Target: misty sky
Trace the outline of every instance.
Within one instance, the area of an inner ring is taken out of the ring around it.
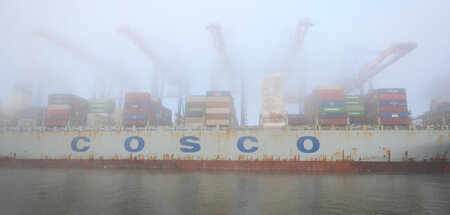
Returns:
[[[79,0],[75,1],[53,0],[0,0],[0,71],[1,76],[0,101],[5,106],[9,105],[11,91],[16,80],[31,80],[46,84],[45,93],[57,92],[74,93],[85,98],[91,98],[94,77],[98,69],[54,45],[30,34],[36,30],[50,31],[65,39],[67,43],[92,57],[111,73],[110,81],[117,89],[119,81],[125,81],[127,90],[150,91],[152,64],[143,53],[115,30],[122,26],[131,26],[143,37],[156,53],[177,71],[190,86],[189,94],[203,94],[209,89],[211,71],[218,69],[218,55],[206,26],[210,23],[220,23],[234,70],[243,73],[247,82],[249,123],[257,125],[260,106],[260,83],[265,71],[274,70],[286,58],[296,25],[300,19],[311,21],[314,25],[307,34],[298,62],[298,69],[305,81],[308,94],[316,85],[325,85],[350,77],[376,58],[380,52],[397,42],[417,42],[418,48],[376,77],[374,81],[375,88],[406,87],[409,107],[416,116],[428,110],[431,98],[450,97],[450,1],[417,1],[413,0],[391,1],[239,1],[212,1],[208,0],[194,1],[172,0],[121,1],[101,0],[97,1]],[[163,103],[176,111],[176,98],[166,98]],[[237,110],[239,108],[239,90],[234,90]],[[170,86],[165,89],[165,94],[175,94],[175,88]]]

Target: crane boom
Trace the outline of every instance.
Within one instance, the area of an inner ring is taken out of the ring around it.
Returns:
[[[153,63],[155,69],[152,73],[152,86],[151,91],[153,95],[158,96],[161,98],[163,96],[159,95],[160,76],[159,72],[162,71],[167,71],[169,70],[165,64],[161,61],[159,57],[153,50],[145,41],[135,30],[130,27],[122,27],[117,30],[117,32],[122,34],[124,36],[131,42],[141,51],[142,51],[147,58]]]
[[[301,49],[308,30],[313,24],[311,22],[307,21],[299,21],[295,33],[294,38],[290,47],[290,51],[289,51],[287,59],[284,66],[283,73],[282,75],[284,80],[289,80],[293,74],[294,72],[294,64],[297,62],[299,53]]]
[[[93,97],[96,97],[96,93],[98,86],[100,72],[106,72],[107,70],[103,65],[90,56],[86,54],[77,48],[55,33],[49,31],[37,30],[31,33],[33,36],[38,37],[47,41],[51,43],[76,57],[82,61],[92,66],[96,69],[96,79],[94,84],[93,93]],[[101,96],[104,97],[106,85],[101,88],[102,91]]]
[[[210,33],[212,37],[214,44],[215,47],[218,52],[219,56],[219,60],[221,68],[221,73],[216,72],[216,73],[212,75],[211,84],[211,88],[215,90],[219,87],[219,83],[218,82],[219,78],[217,77],[223,77],[227,79],[231,84],[231,86],[234,86],[233,72],[231,68],[231,63],[226,48],[226,44],[222,34],[221,28],[219,24],[209,24],[206,29],[210,32]]]
[[[361,71],[345,84],[344,87],[345,91],[348,92],[358,89],[361,89],[365,83],[397,61],[409,53],[417,47],[416,43],[407,42],[409,43],[397,43],[392,46],[381,53],[379,57],[374,61],[361,70]]]

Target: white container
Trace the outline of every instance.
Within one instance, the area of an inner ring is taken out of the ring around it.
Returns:
[[[206,125],[231,125],[231,123],[230,119],[207,119],[206,121]]]
[[[209,97],[206,97],[206,101],[207,103],[210,102],[220,102],[229,103],[233,102],[233,97],[229,96],[213,96]]]
[[[206,97],[204,96],[187,96],[185,99],[186,102],[206,102]]]
[[[231,113],[231,109],[229,108],[206,108],[206,114],[227,114]]]
[[[205,122],[205,118],[201,117],[203,118],[185,118],[185,121],[184,119],[185,124],[188,123],[200,123],[204,124]]]

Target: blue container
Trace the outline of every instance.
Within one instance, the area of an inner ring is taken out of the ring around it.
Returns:
[[[402,119],[409,118],[409,113],[407,112],[381,112],[381,118],[398,118]]]
[[[319,117],[322,119],[335,119],[346,118],[346,113],[344,112],[334,112],[322,113],[323,112],[319,113]]]
[[[383,100],[379,101],[379,106],[407,106],[407,101],[405,100]]]
[[[365,125],[365,122],[349,122],[350,125]]]
[[[387,94],[405,94],[406,92],[405,88],[386,88],[382,89],[375,89],[374,91],[376,95]]]
[[[320,104],[319,102],[320,107],[343,107],[345,106],[345,102],[343,100],[341,101],[320,101]]]
[[[124,104],[124,108],[127,109],[145,109],[149,107],[149,104],[133,104],[135,103],[131,104],[127,103],[128,104]]]
[[[147,115],[143,114],[124,114],[123,117],[124,120],[147,120]]]

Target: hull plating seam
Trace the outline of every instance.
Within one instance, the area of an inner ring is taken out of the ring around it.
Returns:
[[[450,172],[450,163],[445,161],[433,162],[366,162],[344,161],[335,161],[331,162],[327,161],[219,161],[197,160],[89,160],[75,159],[71,160],[53,159],[12,159],[6,158],[0,160],[0,166],[5,167],[39,167],[62,168],[134,168],[157,169],[194,169],[217,170],[280,170],[303,171],[323,171],[372,172],[389,172],[393,171],[398,172]]]

